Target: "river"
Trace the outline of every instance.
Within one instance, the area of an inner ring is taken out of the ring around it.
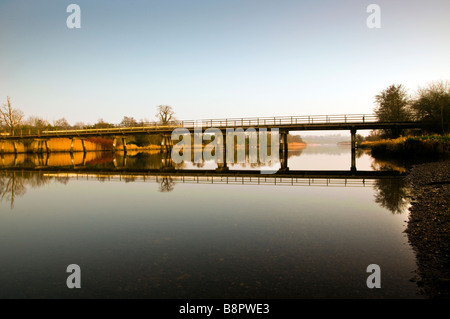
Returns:
[[[181,298],[185,299],[202,298],[422,298],[413,280],[417,267],[414,253],[404,232],[408,220],[409,188],[401,177],[377,179],[309,178],[294,179],[213,177],[205,176],[204,171],[216,168],[214,163],[184,163],[179,169],[202,171],[199,175],[171,176],[170,172],[155,176],[144,171],[163,169],[164,158],[158,153],[130,153],[125,157],[119,154],[88,152],[84,157],[82,153],[39,155],[3,155],[0,161],[0,298]],[[311,146],[289,153],[289,170],[316,171],[351,171],[351,149],[347,146],[325,145]],[[356,163],[357,171],[404,171],[394,165],[378,162],[365,153],[358,153]],[[81,289],[69,289],[67,285],[67,266],[73,264],[79,265]],[[368,265],[379,265],[381,288],[368,288]],[[259,169],[258,165],[233,165],[230,169],[242,170]],[[272,163],[271,169],[278,169],[279,163]]]

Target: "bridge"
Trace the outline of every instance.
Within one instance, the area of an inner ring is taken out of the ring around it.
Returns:
[[[126,155],[127,149],[127,136],[146,134],[157,134],[162,135],[161,152],[170,152],[173,145],[171,134],[176,128],[182,128],[192,133],[198,132],[203,133],[210,128],[218,129],[225,136],[227,130],[240,128],[244,130],[251,128],[258,130],[278,129],[279,133],[279,147],[282,169],[287,170],[287,154],[288,150],[287,135],[294,131],[307,131],[346,130],[350,131],[351,135],[352,161],[352,169],[356,169],[355,164],[356,134],[357,130],[421,128],[421,123],[412,121],[396,121],[380,122],[374,114],[346,114],[342,115],[321,115],[270,117],[235,118],[177,121],[161,124],[156,122],[144,123],[140,126],[128,127],[115,126],[115,127],[93,129],[41,130],[14,130],[10,132],[3,132],[0,136],[1,147],[0,154],[4,153],[5,141],[13,144],[13,153],[17,153],[17,143],[26,140],[34,141],[33,153],[49,153],[48,140],[52,138],[67,138],[72,140],[70,151],[72,153],[75,139],[81,140],[82,150],[86,154],[85,139],[91,137],[108,137],[113,139],[112,152],[116,151],[117,140],[121,140],[123,146],[122,150]],[[227,169],[226,161],[219,169]],[[226,138],[224,138],[224,151],[226,148]]]
[[[114,127],[89,129],[68,129],[64,130],[54,129],[47,129],[43,130],[35,129],[16,129],[11,132],[4,130],[0,136],[0,140],[17,140],[31,138],[57,138],[61,137],[70,138],[83,138],[97,136],[114,137],[118,136],[142,134],[165,134],[170,133],[176,128],[184,128],[192,132],[197,129],[205,130],[209,128],[218,128],[222,130],[228,129],[244,128],[267,129],[276,128],[282,131],[340,130],[359,130],[420,128],[422,123],[411,121],[396,121],[380,122],[375,115],[369,114],[345,114],[343,115],[319,115],[297,116],[267,117],[235,118],[194,120],[182,121],[174,121],[163,124],[152,122],[143,123],[141,126],[123,127],[116,125]]]

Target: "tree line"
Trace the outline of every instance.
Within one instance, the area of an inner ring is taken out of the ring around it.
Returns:
[[[388,87],[375,96],[375,102],[376,106],[374,112],[380,122],[400,121],[398,122],[416,121],[423,122],[423,131],[429,133],[446,134],[450,132],[450,83],[447,81],[438,81],[432,82],[425,87],[421,87],[414,94],[409,95],[405,87],[401,84],[393,84]],[[396,138],[405,133],[405,130],[395,129],[388,129],[381,132],[381,136],[387,138]]]
[[[87,124],[79,121],[72,126],[64,117],[54,121],[52,123],[38,116],[30,116],[25,120],[24,114],[20,109],[13,107],[9,95],[7,98],[7,103],[2,105],[0,108],[0,126],[1,130],[6,132],[11,133],[15,130],[29,131],[40,130],[47,130],[88,129],[95,129],[121,127],[131,127],[142,126],[150,122],[146,119],[136,120],[134,117],[124,116],[122,120],[119,124],[110,123],[105,121],[101,118],[94,124]],[[163,125],[176,120],[174,111],[172,107],[168,105],[158,105],[155,117],[156,122]]]

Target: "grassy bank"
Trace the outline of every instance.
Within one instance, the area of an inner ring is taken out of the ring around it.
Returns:
[[[434,159],[439,158],[445,158],[450,156],[450,135],[427,135],[425,136],[416,136],[402,137],[395,139],[384,139],[376,141],[366,141],[361,143],[358,147],[365,149],[370,149],[373,156],[387,156],[399,158],[415,159],[426,158]]]

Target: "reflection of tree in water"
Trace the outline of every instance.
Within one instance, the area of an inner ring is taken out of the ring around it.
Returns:
[[[162,192],[169,192],[173,191],[175,184],[175,183],[172,178],[173,177],[163,177],[160,179],[158,179],[159,184],[160,182],[159,191]]]
[[[69,181],[70,178],[67,176],[59,176],[55,177],[55,180],[60,183],[66,185]]]
[[[126,176],[121,178],[125,181],[125,183],[133,182],[137,179],[136,178],[135,176]]]
[[[14,208],[14,203],[17,197],[25,195],[28,185],[32,188],[40,187],[49,183],[53,180],[59,182],[63,184],[67,184],[69,179],[68,177],[53,177],[45,176],[38,172],[17,172],[14,171],[10,172],[2,172],[0,175],[0,201],[4,200],[10,202],[11,206],[11,209]]]
[[[406,208],[409,202],[410,194],[410,190],[409,185],[405,179],[401,178],[390,178],[388,179],[379,179],[375,181],[374,188],[376,192],[375,197],[375,202],[381,206],[396,214],[402,213]]]
[[[375,202],[395,214],[403,212],[409,204],[409,200],[411,195],[411,191],[409,183],[403,178],[389,178],[387,179],[379,179],[375,181],[374,188],[376,192],[375,197]],[[387,161],[374,160],[374,161],[371,165],[372,169],[376,171],[390,171],[394,170],[402,173],[406,172],[406,168]]]
[[[1,201],[5,200],[11,202],[11,210],[14,206],[14,203],[16,196],[23,196],[26,192],[26,187],[24,186],[23,179],[16,177],[15,173],[11,174],[13,175],[7,176],[2,175],[0,178],[0,199]]]

